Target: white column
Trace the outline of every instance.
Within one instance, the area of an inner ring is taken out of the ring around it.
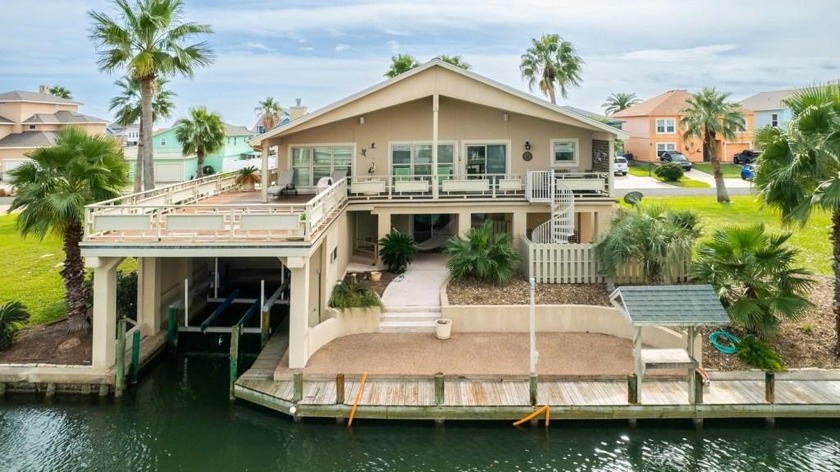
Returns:
[[[270,184],[271,184],[270,179],[268,166],[269,154],[269,140],[262,141],[261,166],[261,198],[264,203],[268,202],[268,195],[267,190]],[[277,161],[279,164],[279,157]]]
[[[137,318],[143,336],[151,336],[156,334],[160,331],[161,321],[161,259],[154,257],[143,257],[138,259],[138,288],[137,311]]]
[[[112,258],[88,258],[85,263],[90,267],[94,267],[93,307],[92,360],[92,367],[96,370],[105,370],[113,366],[115,362],[116,328],[117,312],[116,296],[117,288],[117,277],[116,268],[122,262],[123,258]]]
[[[471,212],[458,212],[458,222],[457,226],[458,232],[458,236],[462,238],[466,238],[466,235],[471,226]]]
[[[289,257],[286,264],[291,271],[289,314],[289,368],[294,369],[304,368],[308,360],[308,328],[309,294],[310,287],[309,278],[310,263],[304,258],[295,258]]]
[[[433,198],[437,199],[439,191],[438,186],[439,186],[438,173],[438,152],[439,130],[439,96],[437,93],[433,95],[433,115],[432,138],[432,184]]]

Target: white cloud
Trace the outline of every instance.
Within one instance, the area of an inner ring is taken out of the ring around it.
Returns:
[[[260,50],[265,51],[270,53],[271,49],[261,42],[245,42],[244,47],[251,49]]]
[[[738,46],[733,44],[722,44],[720,45],[700,46],[696,47],[679,49],[651,49],[628,52],[622,56],[626,59],[634,60],[632,59],[670,62],[683,61],[705,60],[713,58],[723,53],[732,51],[738,49]]]
[[[394,40],[386,41],[386,45],[391,53],[395,53],[399,52],[400,48],[400,44],[399,42]]]
[[[335,51],[340,52],[346,51],[352,49],[352,47],[348,44],[340,43],[335,46]]]

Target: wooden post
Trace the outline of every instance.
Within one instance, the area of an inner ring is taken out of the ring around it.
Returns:
[[[303,397],[303,372],[295,372],[293,376],[293,395],[292,402],[297,403],[301,401]]]
[[[336,401],[335,403],[340,405],[345,403],[345,379],[344,374],[340,373],[336,375]]]
[[[771,404],[775,404],[775,373],[768,370],[765,374],[765,393],[766,401]]]
[[[694,376],[694,404],[703,404],[703,376],[699,370],[695,370],[693,374]]]
[[[116,354],[115,377],[115,397],[120,397],[124,391],[125,385],[125,352],[126,348],[125,344],[126,330],[126,318],[120,317],[118,322]]]
[[[235,383],[238,376],[238,366],[239,344],[240,333],[241,327],[236,323],[231,329],[230,352],[230,385],[229,398],[231,401],[235,400]]]
[[[177,348],[177,336],[178,332],[177,327],[177,311],[174,306],[170,306],[168,314],[167,331],[167,340],[168,348],[169,352],[175,352]]]
[[[440,372],[435,374],[435,405],[439,406],[444,404],[445,399],[444,388],[444,374]]]
[[[262,319],[261,322],[261,348],[264,348],[267,343],[269,339],[270,319],[270,311],[262,311],[261,314]]]
[[[5,382],[0,382],[0,398],[2,398],[5,396],[6,390],[6,386]]]
[[[538,388],[538,380],[536,374],[532,373],[529,377],[529,394],[530,403],[533,407],[537,404]]]
[[[133,338],[131,358],[131,366],[130,375],[131,383],[134,384],[138,383],[140,364],[140,349],[141,333],[138,328],[133,334]]]
[[[100,397],[104,397],[108,395],[109,391],[109,385],[104,383],[100,384],[98,394]]]
[[[628,386],[628,403],[632,405],[638,404],[638,379],[637,374],[633,373],[628,375],[628,380],[627,378]]]

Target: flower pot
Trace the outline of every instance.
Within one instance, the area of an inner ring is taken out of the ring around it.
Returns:
[[[381,276],[381,272],[377,271],[373,271],[369,273],[370,279],[370,280],[374,282],[378,282],[380,280]]]
[[[436,337],[443,340],[448,339],[451,337],[452,320],[447,318],[439,318],[435,320],[436,333]]]

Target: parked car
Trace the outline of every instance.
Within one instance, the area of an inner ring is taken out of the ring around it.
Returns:
[[[677,151],[666,151],[660,155],[660,161],[663,163],[672,162],[678,164],[682,167],[684,171],[689,171],[693,168],[693,164],[687,159],[685,155]]]
[[[627,159],[622,156],[616,155],[614,162],[614,174],[619,175],[626,176],[628,173],[628,163]]]
[[[748,150],[744,150],[740,152],[735,154],[733,160],[735,164],[749,164],[753,163],[756,158],[760,155],[760,151]]]
[[[742,166],[740,173],[742,179],[750,181],[754,179],[756,171],[756,166],[753,164],[746,164]]]

